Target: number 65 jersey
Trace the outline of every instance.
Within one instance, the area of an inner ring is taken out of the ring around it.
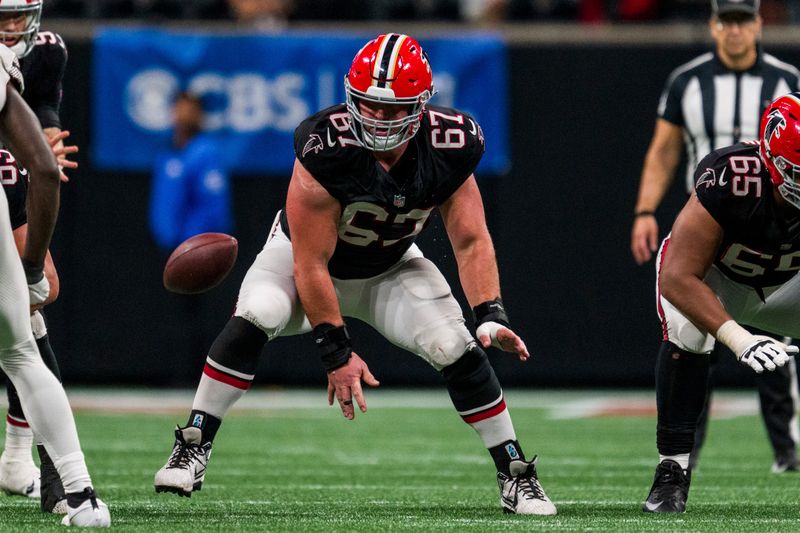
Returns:
[[[367,278],[383,272],[395,264],[411,246],[419,233],[426,227],[432,210],[450,197],[474,171],[484,152],[483,134],[477,122],[468,115],[453,109],[428,106],[422,117],[419,129],[408,145],[400,160],[387,172],[374,157],[373,152],[362,147],[354,138],[349,127],[349,115],[344,104],[321,111],[302,122],[295,131],[295,152],[298,160],[341,205],[337,245],[328,266],[331,276],[342,279]],[[284,211],[281,224],[285,232],[291,235]]]
[[[796,275],[800,267],[800,212],[789,204],[779,205],[775,198],[775,187],[759,155],[758,142],[751,141],[741,143],[712,152],[701,161],[695,173],[695,189],[699,201],[723,229],[723,239],[714,263],[724,275],[733,281],[759,289],[783,284]]]

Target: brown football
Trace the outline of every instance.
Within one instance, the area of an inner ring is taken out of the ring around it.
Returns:
[[[169,291],[181,294],[197,294],[207,291],[222,282],[234,266],[238,251],[238,241],[232,236],[222,233],[203,233],[194,236],[181,243],[172,253],[168,259],[163,272],[163,285]]]

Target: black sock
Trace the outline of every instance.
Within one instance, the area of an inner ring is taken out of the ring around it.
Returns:
[[[58,363],[49,341],[49,335],[44,335],[44,336],[36,340],[37,346],[43,361],[59,381],[61,381],[61,376]]]
[[[200,428],[202,433],[201,444],[212,442],[221,424],[222,420],[203,411],[196,410],[192,410],[187,423],[187,428],[188,426]]]
[[[705,354],[696,354],[684,351],[668,341],[664,341],[659,351],[656,368],[656,387],[658,412],[657,445],[659,453],[663,455],[676,455],[692,452],[698,419],[703,409],[708,386],[709,370],[709,356]]]
[[[513,460],[525,460],[523,452],[517,440],[511,440],[490,448],[489,451],[495,463],[497,471],[510,476],[510,462]]]
[[[20,400],[16,389],[10,379],[7,379],[6,385],[8,404],[8,414],[12,417],[19,419],[25,420],[25,416],[22,409]]]

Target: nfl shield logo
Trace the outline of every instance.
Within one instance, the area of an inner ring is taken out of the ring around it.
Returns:
[[[393,204],[396,207],[403,207],[405,204],[405,196],[399,194],[395,194],[397,195],[394,195]]]

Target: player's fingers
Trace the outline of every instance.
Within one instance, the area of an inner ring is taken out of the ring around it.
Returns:
[[[64,158],[57,158],[57,161],[59,165],[65,168],[68,168],[73,169],[78,168],[78,163]]]
[[[370,369],[365,368],[362,377],[363,381],[368,385],[372,387],[379,387],[380,383],[369,370]]]
[[[487,335],[481,335],[479,338],[480,343],[483,348],[488,348],[491,344],[491,338]]]
[[[334,404],[333,403],[333,402],[335,390],[333,386],[329,381],[327,390],[328,402],[329,406]]]
[[[352,419],[354,418],[354,411],[352,399],[352,393],[350,387],[346,386],[337,387],[336,391],[336,395],[345,418]]]
[[[65,183],[69,182],[69,179],[67,175],[62,172],[60,172],[60,181],[64,183]]]
[[[367,411],[367,407],[362,388],[359,382],[351,388],[354,398],[362,413]]]
[[[48,138],[48,143],[52,146],[56,145],[59,141],[61,141],[69,136],[69,131],[65,130],[64,130]]]
[[[792,356],[797,354],[800,353],[800,347],[793,345],[784,345],[785,347],[784,349],[788,356]]]

